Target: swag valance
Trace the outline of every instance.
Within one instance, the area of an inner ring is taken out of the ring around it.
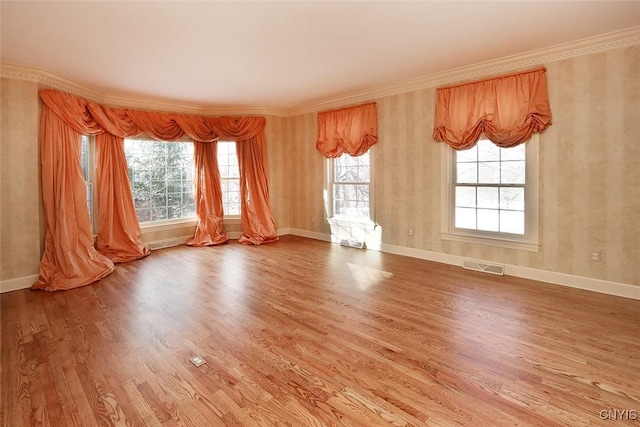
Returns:
[[[265,119],[261,117],[209,117],[111,108],[55,90],[41,90],[40,96],[44,103],[41,121],[42,188],[46,222],[45,249],[41,263],[39,280],[31,288],[50,290],[68,289],[89,284],[111,273],[114,268],[113,263],[130,261],[150,254],[141,241],[141,233],[131,194],[124,151],[124,138],[144,134],[160,140],[174,141],[187,136],[195,142],[194,196],[198,221],[194,237],[187,243],[196,246],[213,245],[226,242],[227,236],[223,226],[222,197],[216,152],[218,139],[236,140],[240,176],[242,243],[259,244],[277,240],[277,232],[269,201],[268,171],[266,154]],[[82,134],[96,136],[96,199],[99,204],[97,242],[94,248],[86,200],[86,190],[80,162],[80,139]]]
[[[66,93],[53,90],[43,90],[38,93],[45,105],[50,109],[65,123],[73,128],[76,132],[87,135],[96,135],[106,132],[118,137],[127,138],[145,134],[159,140],[174,141],[186,136],[195,141],[202,142],[211,142],[223,139],[238,141],[248,140],[257,136],[263,131],[267,120],[262,117],[247,116],[243,117],[211,117],[110,108]]]
[[[551,112],[548,98],[545,68],[538,68],[533,70],[521,72],[494,78],[437,89],[435,120],[433,137],[436,141],[446,142],[455,149],[466,149],[474,146],[483,134],[499,147],[511,147],[527,141],[534,132],[540,132],[551,124]]]
[[[344,153],[354,156],[364,155],[371,146],[377,142],[377,112],[376,103],[369,103],[363,105],[318,113],[318,139],[315,147],[327,158],[338,158]]]

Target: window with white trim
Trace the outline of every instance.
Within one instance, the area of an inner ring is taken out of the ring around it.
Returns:
[[[170,142],[150,140],[125,139],[124,143],[133,200],[138,219],[141,224],[170,220],[187,219],[195,219],[195,206],[193,194],[194,154],[194,146],[192,142]]]
[[[445,145],[447,153],[443,158],[446,184],[443,188],[443,239],[489,244],[526,250],[537,251],[538,237],[538,183],[538,138],[536,133],[529,142],[510,148],[501,148],[487,139],[480,139],[475,146],[467,150],[455,150]]]
[[[328,159],[329,182],[330,184],[329,195],[333,218],[359,221],[370,220],[371,216],[371,155],[369,150],[363,155],[354,157],[344,153],[339,158]]]
[[[96,220],[94,212],[94,205],[93,201],[94,197],[93,184],[95,178],[94,167],[95,150],[94,149],[94,138],[86,135],[81,135],[81,166],[86,188],[86,199],[89,215],[90,223],[93,231],[96,229],[94,222]]]
[[[239,216],[241,212],[240,185],[240,178],[238,160],[236,150],[236,143],[232,141],[219,141],[217,145],[217,155],[218,167],[220,172],[224,212],[224,216]]]

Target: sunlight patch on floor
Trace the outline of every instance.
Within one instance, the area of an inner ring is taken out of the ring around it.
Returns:
[[[348,263],[349,268],[354,279],[360,289],[364,290],[368,289],[385,280],[394,277],[392,273],[366,267],[352,263]]]

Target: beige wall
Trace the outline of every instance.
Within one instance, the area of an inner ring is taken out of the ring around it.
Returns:
[[[640,285],[640,146],[640,80],[637,73],[640,68],[640,45],[546,64],[553,123],[540,137],[540,249],[537,253],[441,240],[441,146],[432,140],[435,89],[427,89],[378,99],[379,141],[373,151],[375,170],[374,209],[376,220],[382,227],[382,243],[481,259],[623,283]],[[328,232],[325,225],[310,220],[322,213],[323,159],[314,149],[317,127],[315,113],[290,118],[289,140],[295,161],[290,167],[292,184],[291,227],[318,232]],[[589,262],[588,256],[591,249],[602,250],[602,263]],[[408,228],[414,228],[414,237],[408,235]]]
[[[289,171],[288,166],[292,155],[288,149],[287,130],[287,118],[275,116],[266,116],[267,121],[265,129],[268,150],[267,154],[268,158],[270,193],[270,201],[277,229],[289,228],[289,206],[291,193]],[[238,225],[237,231],[241,231]]]
[[[382,229],[382,243],[446,254],[465,256],[533,268],[630,284],[640,285],[640,191],[640,114],[640,83],[636,73],[640,67],[640,45],[546,64],[553,123],[540,137],[540,251],[536,253],[440,240],[440,218],[441,146],[432,140],[435,89],[426,89],[378,99],[379,143],[373,148],[375,216]],[[38,180],[38,84],[2,79],[1,222],[1,281],[38,273],[41,234]],[[324,158],[314,149],[317,132],[316,113],[287,118],[268,115],[266,128],[271,189],[270,198],[278,229],[289,228],[327,234],[331,232],[324,220]],[[600,249],[604,257],[600,263],[588,262],[590,249]],[[144,238],[170,238],[184,235],[185,229]],[[414,236],[408,236],[408,228],[414,229]],[[229,231],[240,229],[231,225]]]
[[[37,92],[38,84],[31,82],[2,79],[1,84],[0,179],[0,281],[38,274],[40,255],[40,214],[38,137],[39,109]]]

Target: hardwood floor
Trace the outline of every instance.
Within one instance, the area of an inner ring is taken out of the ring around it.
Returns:
[[[52,293],[25,290],[2,294],[2,424],[6,426],[40,425],[61,426],[159,425],[176,426],[312,426],[335,425],[495,426],[638,425],[640,421],[640,301],[604,295],[509,277],[500,277],[373,251],[364,251],[286,235],[279,242],[258,247],[231,244],[215,248],[172,248],[153,252],[149,258],[117,266],[116,272],[98,283],[71,291]],[[188,361],[194,354],[204,357],[206,364],[197,368]]]

